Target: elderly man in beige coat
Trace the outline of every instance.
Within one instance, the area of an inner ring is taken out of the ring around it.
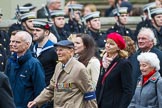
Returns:
[[[55,44],[58,56],[59,63],[56,66],[55,72],[50,82],[50,85],[45,88],[37,98],[32,101],[28,103],[28,108],[32,108],[33,106],[37,106],[39,107],[45,103],[45,102],[50,101],[53,97],[54,101],[54,108],[97,108],[96,99],[94,90],[92,86],[92,82],[84,65],[78,61],[73,58],[74,51],[73,48],[74,47],[73,43],[67,40],[63,40]]]

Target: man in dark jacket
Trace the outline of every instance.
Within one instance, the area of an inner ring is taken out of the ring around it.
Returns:
[[[142,21],[137,24],[136,29],[134,33],[135,39],[136,42],[137,40],[137,36],[139,32],[142,27],[151,27],[152,26],[151,21],[150,10],[156,7],[156,3],[154,2],[150,2],[152,3],[149,3],[145,5],[144,4],[143,11]]]
[[[133,81],[134,85],[133,83],[134,89],[135,89],[137,81],[141,74],[139,63],[137,60],[137,57],[140,53],[145,52],[151,52],[156,53],[160,61],[160,67],[162,67],[162,51],[161,51],[155,47],[156,43],[157,43],[156,40],[154,33],[150,28],[142,28],[139,33],[137,37],[138,45],[139,49],[130,59],[133,66]],[[162,76],[162,69],[159,70],[159,71]]]
[[[28,32],[24,31],[20,31],[15,34],[14,38],[10,38],[13,40],[10,40],[10,45],[14,54],[8,59],[5,71],[5,73],[9,78],[12,90],[13,90],[14,100],[17,108],[25,108],[27,107],[27,103],[35,98],[41,91],[45,86],[45,80],[44,71],[41,64],[40,63],[36,58],[32,57],[32,55],[29,49],[32,42],[32,38],[30,34]]]
[[[55,33],[52,33],[57,37],[57,41],[66,40],[67,40],[67,39],[70,35],[70,31],[66,30],[65,27],[65,12],[62,10],[56,10],[52,12],[51,13],[52,20],[55,25],[57,33],[58,33],[57,35],[55,31]],[[51,32],[53,32],[52,30]]]
[[[70,4],[69,6],[68,4],[69,16],[68,24],[65,25],[66,30],[70,31],[70,33],[75,34],[80,33],[84,33],[85,31],[84,32],[85,27],[84,29],[83,24],[81,20],[82,20],[81,16],[81,12],[83,8],[83,5],[79,4]]]
[[[49,85],[50,81],[50,80],[52,77],[54,73],[55,67],[57,63],[57,59],[58,59],[54,46],[54,43],[52,42],[48,39],[49,31],[50,27],[48,22],[40,20],[35,20],[33,21],[34,27],[33,36],[33,40],[35,43],[33,50],[33,51],[38,59],[41,63],[45,71],[45,77],[46,85]]]
[[[88,14],[85,16],[84,17],[87,24],[87,31],[86,29],[87,35],[88,33],[91,37],[92,36],[96,43],[98,49],[97,53],[97,57],[99,58],[101,57],[101,53],[102,53],[105,46],[106,33],[105,33],[101,31],[100,32],[101,27],[100,14],[100,12],[98,11],[94,12],[92,12]]]
[[[151,27],[154,33],[157,40],[157,44],[156,47],[161,50],[162,50],[162,8],[155,8],[157,9],[152,9],[150,13],[152,18],[151,20],[152,24],[152,27]]]
[[[129,16],[128,12],[128,8],[126,7],[121,7],[119,8],[117,10],[117,8],[113,10],[114,17],[116,21],[115,25],[111,27],[111,28],[107,30],[107,34],[114,32],[116,32],[122,35],[123,36],[127,36],[132,37],[130,38],[134,40],[134,37],[132,31],[128,28],[126,26],[128,19],[128,14]]]
[[[32,34],[33,27],[33,23],[32,22],[34,18],[35,20],[36,16],[35,12],[27,12],[29,13],[25,13],[21,15],[20,19],[20,23],[15,23],[10,26],[8,32],[9,36],[11,36],[11,34],[15,31],[22,30],[26,31],[31,34]]]
[[[16,108],[15,104],[14,103],[13,96],[9,81],[6,75],[0,72],[0,98],[1,96],[0,103],[0,108]]]

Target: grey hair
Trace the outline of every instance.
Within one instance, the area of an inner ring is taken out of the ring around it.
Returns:
[[[142,27],[139,32],[139,34],[143,32],[148,34],[150,40],[153,40],[154,45],[158,44],[157,43],[157,40],[154,33],[152,29],[144,27]]]
[[[151,52],[144,52],[146,53],[141,53],[137,58],[138,61],[140,62],[141,61],[149,63],[152,67],[155,67],[156,71],[159,71],[160,69],[160,61],[156,54]]]
[[[24,41],[27,42],[29,42],[30,47],[32,43],[32,37],[28,32],[24,31],[20,31],[15,34],[17,35],[21,35],[22,36]]]
[[[52,3],[56,1],[57,0],[47,0],[47,6],[48,6]]]

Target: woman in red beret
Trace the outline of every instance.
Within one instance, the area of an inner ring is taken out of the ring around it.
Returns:
[[[126,58],[128,57],[128,53],[127,52],[123,50],[126,46],[125,42],[122,36],[119,34],[115,32],[108,34],[107,37],[105,46],[106,52],[103,57],[102,60],[102,65],[100,74],[96,90],[96,94],[98,106],[100,108],[127,108],[130,102],[133,95],[132,76],[132,66],[130,62]]]

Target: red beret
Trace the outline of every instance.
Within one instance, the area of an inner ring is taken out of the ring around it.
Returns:
[[[119,34],[115,32],[108,34],[106,39],[111,39],[115,41],[115,42],[121,50],[125,48],[126,46],[125,42],[122,36]]]

